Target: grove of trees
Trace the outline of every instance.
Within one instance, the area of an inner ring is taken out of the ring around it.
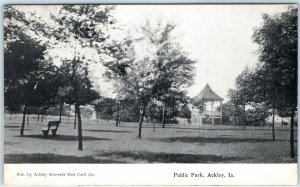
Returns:
[[[51,14],[46,22],[34,13],[28,15],[12,5],[5,5],[4,10],[4,96],[6,109],[12,113],[22,112],[22,119],[20,127],[20,136],[24,135],[26,115],[33,114],[43,115],[47,109],[52,114],[59,114],[59,122],[63,114],[71,115],[72,105],[74,109],[75,119],[74,125],[78,132],[78,149],[83,151],[82,116],[89,118],[93,112],[91,108],[82,108],[88,104],[95,110],[97,119],[115,120],[116,127],[123,121],[138,122],[137,137],[142,139],[142,128],[145,120],[152,123],[155,131],[155,123],[161,123],[163,129],[167,123],[175,122],[177,117],[191,119],[190,103],[194,104],[201,112],[205,107],[205,103],[197,103],[187,96],[187,88],[193,83],[195,63],[183,49],[174,34],[177,25],[161,20],[147,20],[133,33],[129,33],[115,40],[108,32],[115,28],[117,21],[113,16],[114,6],[102,5],[62,5],[56,6],[56,13]],[[290,137],[291,157],[295,157],[294,144],[294,120],[297,108],[297,8],[291,8],[287,11],[273,16],[265,14],[263,18],[263,24],[254,31],[252,38],[254,43],[258,44],[259,48],[256,52],[259,56],[258,62],[254,68],[246,67],[236,79],[235,83],[236,89],[230,89],[228,93],[229,101],[223,105],[223,123],[230,122],[230,116],[234,116],[234,124],[254,125],[263,123],[268,116],[273,116],[272,131],[272,139],[275,140],[274,116],[290,117]],[[108,98],[94,88],[94,80],[91,76],[91,69],[93,64],[101,64],[104,69],[104,75],[106,79],[114,84],[115,98]],[[50,52],[54,48],[64,50],[57,57]],[[64,51],[70,55],[63,55]],[[245,108],[251,106],[250,110]]]
[[[77,122],[78,140],[78,149],[83,151],[82,116],[91,117],[91,112],[87,109],[82,111],[81,106],[90,105],[95,109],[97,118],[116,120],[117,127],[121,119],[132,121],[139,120],[138,137],[141,138],[142,126],[145,116],[153,122],[161,122],[164,128],[166,121],[175,120],[176,116],[191,118],[187,105],[186,89],[192,82],[194,74],[193,69],[194,61],[189,59],[171,34],[176,25],[159,21],[152,23],[148,21],[139,28],[139,37],[130,34],[122,39],[116,40],[110,37],[108,30],[112,29],[116,21],[111,14],[115,6],[87,5],[62,5],[56,7],[56,13],[51,14],[47,21],[35,14],[27,15],[14,6],[7,5],[4,12],[5,76],[5,107],[11,112],[19,112],[22,108],[23,115],[20,136],[24,135],[26,114],[35,113],[39,116],[47,110],[54,114],[53,109],[59,108],[59,121],[61,121],[61,116],[66,113],[66,105],[71,116],[71,105],[75,107],[75,114],[74,129]],[[106,98],[93,89],[93,80],[89,76],[91,65],[96,63],[102,63],[106,69],[105,75],[107,79],[115,83],[116,98]],[[52,55],[51,51],[54,47],[66,50],[70,55],[66,57]],[[146,52],[142,56],[139,51],[141,46],[144,46]],[[80,51],[90,51],[84,54]]]
[[[244,120],[244,125],[246,125],[245,120],[247,120],[245,105],[250,105],[254,108],[248,111],[248,116],[253,116],[253,119],[257,118],[264,119],[269,115],[273,115],[272,130],[272,139],[275,140],[274,115],[277,114],[282,117],[290,117],[290,143],[291,157],[295,158],[294,147],[294,128],[295,122],[294,118],[297,110],[297,41],[297,8],[290,8],[289,10],[280,14],[272,16],[265,14],[263,17],[263,22],[262,26],[256,29],[253,35],[253,41],[259,45],[259,48],[257,52],[259,55],[259,61],[255,67],[251,69],[247,67],[236,79],[236,90],[229,90],[230,103],[225,107],[233,108],[234,116],[241,116]],[[235,113],[241,113],[238,115]]]
[[[88,66],[92,62],[83,55],[80,55],[77,48],[87,48],[94,50],[95,46],[98,48],[101,42],[108,38],[99,27],[100,24],[105,25],[109,25],[113,24],[110,14],[111,7],[108,6],[102,7],[95,5],[65,5],[59,7],[59,14],[51,15],[52,25],[45,22],[34,16],[27,18],[24,13],[18,10],[13,6],[9,5],[5,7],[5,27],[5,85],[6,105],[13,103],[12,107],[7,107],[13,109],[16,101],[19,106],[23,105],[23,119],[20,134],[24,135],[24,126],[26,110],[28,106],[46,106],[61,105],[61,110],[64,103],[76,106],[75,110],[78,120],[78,149],[82,151],[82,124],[80,108],[81,105],[91,104],[95,99],[99,98],[99,94],[94,90],[88,75],[89,73]],[[52,62],[52,57],[45,58],[47,52],[56,45],[63,44],[67,45],[69,49],[74,49],[74,56],[68,59],[61,59],[60,65],[57,65]],[[39,41],[37,38],[50,38],[45,42]],[[15,94],[16,89],[20,94]],[[19,98],[10,98],[14,96]]]
[[[189,59],[182,50],[179,45],[172,40],[171,33],[176,26],[169,23],[160,22],[155,25],[148,20],[145,25],[140,28],[141,35],[139,38],[127,37],[117,45],[113,50],[119,50],[113,54],[114,59],[105,63],[107,70],[106,75],[111,79],[116,81],[115,87],[117,88],[118,94],[118,98],[127,98],[134,101],[139,110],[139,119],[138,138],[141,138],[142,126],[148,105],[155,100],[160,102],[163,107],[168,107],[167,104],[175,103],[181,101],[176,99],[185,94],[185,89],[192,83],[193,77],[193,65],[195,62]],[[143,46],[148,46],[146,50],[143,54],[139,53],[139,49]],[[177,101],[170,102],[170,99],[173,99]],[[165,114],[163,114],[163,119]]]

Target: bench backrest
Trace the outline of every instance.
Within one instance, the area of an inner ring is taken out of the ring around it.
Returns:
[[[57,126],[57,128],[60,123],[60,121],[49,121],[48,124],[49,127],[53,126]]]

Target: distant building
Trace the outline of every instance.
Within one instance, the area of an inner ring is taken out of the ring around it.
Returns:
[[[281,117],[277,114],[275,114],[274,119],[274,123],[275,127],[277,127],[290,126],[291,118],[289,117]],[[266,122],[270,125],[271,125],[273,120],[273,116],[271,115],[265,119],[265,123]],[[295,124],[296,126],[298,121],[298,116],[297,111],[294,118]]]
[[[196,103],[201,103],[204,107],[204,111],[199,111],[196,107],[192,107],[192,111],[191,124],[193,125],[197,125],[208,124],[215,125],[222,124],[222,103],[223,99],[219,96],[212,90],[208,84],[206,84],[206,85],[198,95],[194,97],[194,101],[198,102]]]

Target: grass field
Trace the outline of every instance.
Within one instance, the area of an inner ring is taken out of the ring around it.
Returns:
[[[56,138],[51,136],[44,138],[41,129],[46,127],[47,122],[51,119],[45,119],[43,123],[31,119],[29,125],[25,127],[24,136],[19,136],[21,123],[19,118],[10,120],[6,118],[4,128],[4,151],[5,155],[4,160],[5,163],[289,163],[296,162],[296,159],[289,158],[290,149],[289,144],[289,127],[284,127],[276,128],[276,140],[272,141],[271,127],[248,127],[245,131],[243,127],[235,126],[226,126],[222,125],[214,126],[207,126],[177,125],[168,126],[163,129],[160,124],[156,124],[156,128],[154,132],[152,124],[143,123],[142,139],[137,139],[137,123],[129,123],[121,122],[120,126],[116,127],[114,122],[101,121],[97,125],[96,121],[84,121],[83,128],[83,151],[77,150],[77,131],[73,127],[73,122],[63,121],[58,130]],[[295,148],[297,153],[297,142],[295,142]],[[297,138],[297,130],[294,137]]]

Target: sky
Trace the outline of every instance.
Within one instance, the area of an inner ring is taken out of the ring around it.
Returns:
[[[268,5],[211,5],[208,4],[204,5],[117,5],[113,13],[114,16],[117,21],[117,26],[123,30],[110,31],[113,38],[120,37],[120,32],[127,33],[131,33],[147,20],[156,21],[161,20],[175,24],[176,26],[173,32],[174,40],[179,43],[190,59],[196,60],[195,69],[195,75],[194,83],[188,90],[188,95],[192,97],[196,96],[207,83],[220,96],[226,100],[228,89],[235,87],[235,79],[242,71],[247,66],[254,66],[258,61],[258,55],[256,52],[258,48],[257,44],[253,43],[252,38],[254,30],[262,25],[262,16],[266,13],[270,15],[274,15],[287,10],[289,5],[282,5],[278,4]],[[91,65],[91,73],[95,80],[96,87],[102,94],[107,96],[112,95],[113,87],[102,75],[106,69],[100,63]],[[47,20],[49,18],[49,14],[57,12],[57,6],[51,6],[25,6],[20,9],[27,11],[35,11]],[[51,53],[61,56],[74,53],[74,49],[69,49],[65,48],[53,49]],[[93,52],[81,50],[81,52],[91,56],[91,58],[95,58]]]
[[[176,24],[175,35],[186,53],[187,52],[190,58],[196,61],[195,68],[196,76],[194,81],[194,85],[189,88],[188,95],[192,97],[196,96],[207,83],[220,96],[226,100],[228,89],[235,87],[235,79],[242,71],[247,66],[254,66],[258,61],[258,55],[256,52],[258,48],[257,44],[253,43],[252,38],[254,30],[262,25],[262,17],[265,13],[273,15],[287,10],[288,5],[155,5],[149,6],[139,5],[129,5],[125,6],[120,6],[116,8],[116,18],[125,25],[131,28],[138,25],[146,19],[166,19]]]

